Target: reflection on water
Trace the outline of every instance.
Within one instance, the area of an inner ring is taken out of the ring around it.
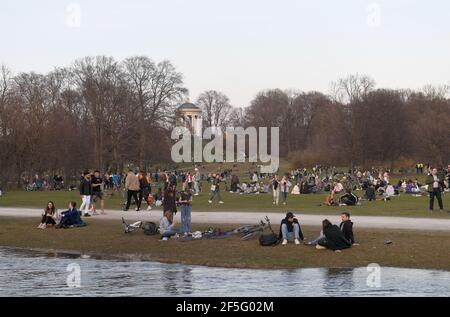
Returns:
[[[450,296],[450,272],[426,270],[415,270],[391,268],[381,268],[381,288],[369,288],[366,282],[368,275],[366,268],[350,269],[309,269],[287,270],[260,270],[213,268],[138,261],[134,262],[112,261],[82,257],[76,255],[6,249],[0,249],[0,296]],[[81,270],[81,288],[69,288],[66,282],[68,275],[67,266],[72,263],[77,263]]]

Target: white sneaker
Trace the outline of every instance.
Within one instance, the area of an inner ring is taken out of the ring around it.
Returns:
[[[300,241],[297,239],[295,239],[295,245],[300,245]]]
[[[199,196],[199,193],[195,193],[194,196]]]
[[[211,204],[213,202],[210,200],[208,200],[208,203]]]
[[[151,208],[153,207],[149,206],[147,207],[147,211],[149,211],[153,209]]]
[[[287,239],[283,240],[282,244],[283,246],[287,245],[288,241],[286,240]]]
[[[219,204],[224,204],[224,202],[223,201],[219,201]]]
[[[168,239],[169,238],[165,237],[160,240],[162,241],[168,241]]]

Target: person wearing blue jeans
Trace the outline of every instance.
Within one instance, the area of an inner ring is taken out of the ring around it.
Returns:
[[[280,228],[280,237],[282,240],[282,245],[287,245],[288,241],[294,242],[297,245],[299,245],[301,240],[302,242],[305,238],[304,237],[299,223],[292,212],[288,212],[283,220],[282,220]]]
[[[190,233],[192,233],[191,223],[192,203],[192,193],[190,189],[186,186],[184,186],[184,188],[180,195],[178,202],[181,206],[181,227],[182,227],[181,231],[186,235]]]
[[[163,218],[161,219],[160,224],[160,229],[161,239],[162,241],[166,241],[172,237],[172,236],[176,236],[179,232],[179,230],[174,228],[174,224],[169,220],[171,212],[170,211],[166,211]]]

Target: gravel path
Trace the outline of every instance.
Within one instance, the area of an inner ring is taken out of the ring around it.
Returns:
[[[390,229],[404,229],[434,231],[450,231],[450,220],[444,219],[415,218],[397,217],[356,216],[355,216],[351,219],[355,223],[355,227],[367,228]],[[193,223],[202,224],[206,223],[213,224],[256,224],[266,216],[268,216],[273,224],[278,224],[284,216],[282,213],[269,213],[237,212],[230,211],[228,212],[193,212],[192,218]],[[100,219],[119,220],[123,217],[128,221],[136,221],[138,220],[158,222],[162,214],[162,210],[142,211],[138,212],[132,211],[127,212],[107,210],[107,215],[95,216],[94,219]],[[21,208],[10,208],[0,207],[0,216],[15,217],[36,217],[38,222],[40,218],[41,210],[37,209]],[[308,215],[296,214],[302,225],[311,226],[320,226],[322,220],[327,218],[332,222],[337,224],[341,221],[339,215],[334,216],[326,215]],[[176,221],[180,222],[180,212],[177,212]]]

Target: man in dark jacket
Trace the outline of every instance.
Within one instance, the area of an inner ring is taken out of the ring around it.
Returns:
[[[91,205],[92,187],[91,178],[91,174],[87,171],[86,170],[83,174],[83,178],[81,179],[79,188],[80,192],[80,194],[82,197],[82,204],[80,207],[80,211],[82,214],[84,209],[84,214],[85,218],[90,216],[89,211]]]
[[[336,225],[332,225],[329,220],[325,219],[323,222],[323,234],[326,238],[320,239],[316,248],[319,249],[329,249],[335,251],[343,250],[344,249],[351,248],[351,244],[345,237],[343,233],[340,228]]]
[[[343,212],[341,215],[342,223],[341,221],[340,228],[343,233],[345,237],[352,245],[355,244],[354,236],[353,231],[353,223],[350,219],[350,214],[346,212]]]
[[[437,199],[439,206],[440,210],[443,211],[444,207],[443,208],[442,194],[444,182],[445,175],[442,173],[438,173],[438,171],[435,167],[427,177],[425,182],[428,186],[429,198],[429,208],[430,212],[433,212],[434,208],[434,202],[435,198]]]
[[[54,228],[58,229],[65,228],[82,227],[87,225],[81,220],[80,213],[76,208],[76,202],[72,201],[69,205],[69,209],[68,210],[61,213],[61,218],[60,223]]]
[[[281,221],[280,230],[279,236],[282,241],[282,245],[287,245],[288,241],[294,241],[295,244],[298,245],[305,239],[304,237],[299,223],[292,212],[288,212],[285,218]]]

